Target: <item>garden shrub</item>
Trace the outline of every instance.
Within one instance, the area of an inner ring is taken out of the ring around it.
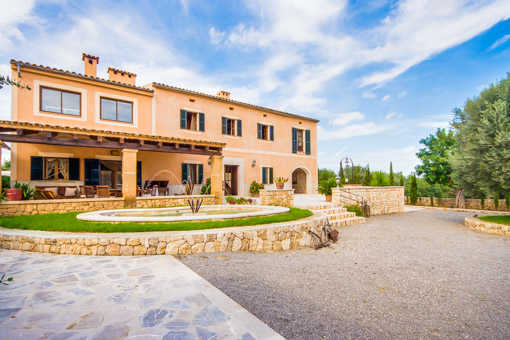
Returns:
[[[343,207],[347,209],[346,210],[350,212],[354,212],[356,215],[357,216],[363,216],[363,212],[360,206],[356,204],[352,204],[354,205],[346,205]]]

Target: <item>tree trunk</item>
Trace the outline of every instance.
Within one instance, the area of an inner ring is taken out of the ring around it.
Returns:
[[[456,208],[465,208],[465,202],[464,189],[460,188],[457,188],[456,195],[456,205],[455,203]]]

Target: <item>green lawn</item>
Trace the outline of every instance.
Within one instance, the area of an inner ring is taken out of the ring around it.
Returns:
[[[500,224],[509,225],[510,225],[510,215],[498,215],[494,216],[486,216],[480,217],[478,218],[484,221]]]
[[[116,232],[135,232],[158,231],[175,231],[194,230],[240,226],[248,226],[283,222],[295,220],[311,216],[312,211],[296,208],[290,208],[290,212],[267,216],[211,221],[187,222],[170,222],[148,223],[126,222],[115,223],[101,222],[93,222],[78,220],[76,217],[80,212],[53,214],[29,215],[4,217],[0,217],[0,226],[7,228],[20,229],[52,231],[85,232],[103,232],[107,233]]]

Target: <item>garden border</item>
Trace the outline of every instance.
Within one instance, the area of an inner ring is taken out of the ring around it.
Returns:
[[[465,218],[464,223],[465,226],[473,230],[493,234],[503,235],[510,236],[510,226],[508,225],[500,224],[481,220],[476,217],[469,216]]]
[[[323,215],[314,215],[303,219],[273,224],[253,226],[187,231],[146,232],[128,233],[86,233],[53,232],[0,228],[0,248],[45,253],[82,255],[105,256],[169,255],[183,255],[207,252],[240,251],[268,252],[294,249],[312,246],[311,230],[318,234],[327,222],[327,217]]]

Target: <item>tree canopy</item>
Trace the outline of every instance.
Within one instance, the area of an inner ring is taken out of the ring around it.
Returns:
[[[421,160],[422,164],[416,166],[416,173],[421,176],[430,184],[451,185],[453,184],[453,179],[452,175],[453,171],[451,159],[455,146],[455,136],[452,130],[447,131],[446,129],[438,129],[435,133],[431,134],[427,137],[420,140],[420,143],[425,146],[417,152],[417,157]]]
[[[478,97],[468,100],[463,110],[458,109],[453,124],[456,130],[456,141],[457,145],[456,152],[453,158],[453,165],[455,169],[455,177],[458,182],[468,193],[482,197],[490,193],[510,195],[510,74],[507,78],[484,90]]]

